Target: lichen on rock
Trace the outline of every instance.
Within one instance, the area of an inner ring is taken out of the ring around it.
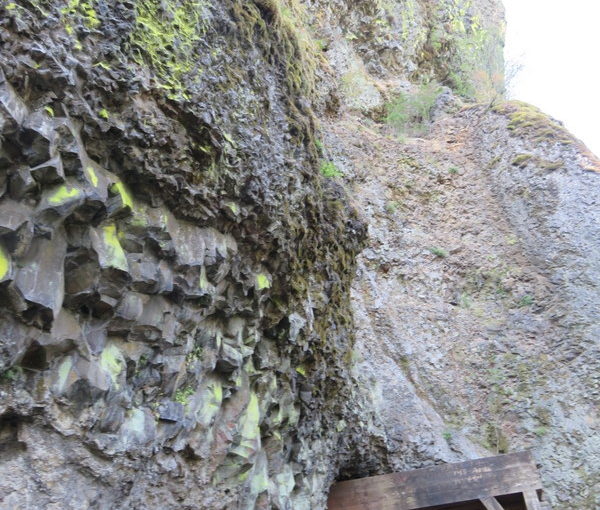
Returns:
[[[595,460],[595,443],[580,438],[595,430],[587,390],[593,383],[595,260],[582,254],[596,245],[585,236],[599,224],[580,183],[594,190],[597,161],[555,121],[528,105],[498,101],[501,88],[503,12],[496,0],[380,0],[374,1],[228,0],[16,0],[0,5],[0,409],[0,506],[31,508],[325,509],[328,489],[335,479],[369,475],[534,445],[553,497],[579,497],[580,508],[594,508],[583,486],[595,476],[592,461],[577,470],[573,458],[587,447]],[[400,141],[384,122],[386,104],[424,88],[433,92],[422,108],[420,137]],[[580,406],[568,435],[571,446],[551,452],[543,438],[559,439],[568,397]],[[467,173],[483,199],[473,200],[463,179]],[[542,334],[554,343],[553,353],[542,353],[543,342],[530,338]],[[461,102],[496,97],[493,109]],[[574,368],[571,376],[555,368],[555,355]],[[578,226],[568,231],[570,206],[580,214]],[[564,303],[549,303],[551,284]],[[457,231],[458,246],[443,243]],[[473,372],[465,376],[462,363],[472,363]],[[571,266],[556,263],[561,252]],[[560,394],[560,380],[572,388]]]

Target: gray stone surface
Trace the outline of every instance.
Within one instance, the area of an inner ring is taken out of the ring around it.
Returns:
[[[596,508],[598,363],[598,177],[589,169],[599,164],[560,129],[534,123],[528,138],[513,117],[516,105],[466,109],[448,118],[462,103],[447,89],[436,103],[432,136],[400,143],[380,124],[387,100],[433,78],[465,96],[487,98],[501,90],[502,7],[496,0],[293,1],[279,0],[13,1],[0,7],[0,506],[28,509],[251,509],[310,510],[323,508],[333,479],[370,475],[527,447],[534,447],[552,497],[563,508]],[[333,160],[347,179],[324,178],[318,167]]]
[[[597,159],[553,120],[527,105],[503,102],[493,109],[475,106],[452,116],[441,116],[426,139],[408,139],[402,144],[386,135],[385,131],[359,117],[346,117],[328,126],[327,146],[334,147],[352,177],[353,194],[369,226],[369,244],[361,255],[352,295],[357,334],[355,375],[362,380],[383,422],[387,461],[395,470],[525,449],[534,450],[549,497],[555,508],[590,509],[598,506],[598,403],[599,344],[598,339],[600,224],[596,203],[600,194],[600,176]],[[547,139],[538,140],[535,131],[517,129],[514,114],[526,114],[540,123]]]

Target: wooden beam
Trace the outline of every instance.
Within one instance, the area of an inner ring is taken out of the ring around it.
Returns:
[[[482,498],[480,499],[481,503],[485,506],[486,510],[504,510],[504,509],[496,499],[497,498],[491,497],[485,497],[487,498]]]
[[[496,496],[520,493],[530,489],[541,489],[541,482],[534,462],[529,452],[523,452],[473,460],[456,464],[447,464],[416,470],[336,483],[331,489],[328,505],[329,510],[412,510],[482,499]],[[535,507],[528,510],[542,510]]]
[[[523,492],[526,508],[528,510],[542,510],[542,506],[540,502],[536,490],[528,489]]]

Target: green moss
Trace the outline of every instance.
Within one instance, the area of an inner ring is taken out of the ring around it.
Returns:
[[[0,374],[0,383],[14,383],[22,372],[22,368],[18,367],[11,367]]]
[[[321,175],[327,178],[333,178],[342,177],[343,175],[332,161],[321,161],[320,171]]]
[[[539,161],[539,166],[544,169],[546,170],[553,171],[558,169],[564,166],[564,164],[565,164],[563,160],[557,160],[553,161],[547,160],[543,160]]]
[[[529,306],[533,305],[534,301],[533,297],[529,295],[525,295],[518,301],[517,306],[520,308]]]
[[[189,98],[184,84],[187,79],[192,79],[203,71],[198,67],[197,46],[207,29],[207,0],[137,0],[135,15],[136,15],[135,26],[130,39],[130,44],[134,61],[142,66],[149,66],[155,74],[158,88],[164,88],[171,99],[180,100]]]
[[[203,350],[202,346],[196,346],[186,356],[186,362],[189,363],[193,363],[201,360],[202,358]]]
[[[195,392],[194,388],[190,386],[186,386],[177,390],[174,395],[173,400],[185,406],[189,403],[190,398]]]
[[[108,261],[111,266],[124,271],[128,271],[128,264],[125,253],[121,246],[117,236],[117,230],[115,225],[105,225],[102,229],[103,240],[107,251],[107,257]]]
[[[76,187],[71,186],[67,185],[61,185],[48,197],[48,202],[53,205],[62,205],[68,202],[72,199],[79,197],[83,194],[82,190]]]
[[[256,275],[256,286],[258,290],[263,290],[271,287],[271,284],[267,275],[262,273],[260,273]]]
[[[524,168],[527,164],[533,157],[533,155],[529,154],[518,154],[512,162],[512,166],[517,166],[521,168]]]
[[[385,210],[388,214],[394,214],[398,209],[399,205],[400,205],[398,201],[391,201],[386,203]]]
[[[442,248],[438,247],[432,247],[428,250],[435,256],[440,258],[444,258],[448,257],[448,252]]]
[[[508,440],[501,428],[497,425],[493,423],[488,423],[485,427],[485,441],[484,446],[489,449],[499,454],[509,453],[509,445]]]
[[[260,0],[261,10],[252,2],[236,0],[234,7],[234,12],[239,21],[240,27],[248,40],[254,43],[255,37],[259,34],[266,39],[276,39],[274,47],[279,53],[279,59],[285,66],[286,82],[291,93],[296,94],[313,95],[315,88],[315,72],[323,57],[320,47],[310,28],[308,12],[303,2],[296,0]],[[264,9],[269,12],[269,26],[265,21]],[[273,45],[270,40],[268,46]]]
[[[566,145],[574,144],[575,140],[564,127],[532,105],[519,101],[509,101],[497,105],[493,107],[493,112],[506,116],[509,120],[508,129],[517,135],[529,138],[537,142],[554,142]]]
[[[0,281],[7,277],[10,272],[11,268],[11,261],[9,256],[6,252],[2,246],[0,246]]]

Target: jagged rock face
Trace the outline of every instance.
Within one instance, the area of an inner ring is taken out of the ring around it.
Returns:
[[[381,109],[390,94],[409,86],[409,82],[423,82],[434,80],[452,87],[461,94],[484,100],[503,91],[503,65],[504,12],[500,0],[393,0],[323,1],[317,0],[309,7],[311,23],[320,39],[325,57],[335,76],[333,84],[343,106],[365,112]],[[330,82],[323,80],[325,90]]]
[[[501,89],[503,10],[497,0],[379,0],[375,1],[217,0],[17,0],[0,6],[0,435],[0,506],[28,508],[241,508],[320,509],[334,477],[355,477],[533,446],[552,496],[563,508],[596,509],[597,462],[598,328],[598,164],[560,126],[529,107],[513,103],[467,109],[447,117],[460,103],[446,88],[431,137],[400,143],[373,119],[381,119],[385,101],[419,81],[437,80],[464,97],[488,98]],[[338,181],[319,176],[319,157],[336,161],[353,193],[349,196]],[[313,110],[326,121],[318,129]]]
[[[365,228],[346,205],[342,189],[318,175],[311,112],[305,98],[302,63],[293,64],[298,48],[268,5],[237,1],[17,2],[2,5],[0,101],[0,288],[2,304],[0,328],[0,506],[28,508],[319,508],[338,463],[361,427],[361,420],[348,414],[355,399],[345,368],[353,331],[347,291]]]

